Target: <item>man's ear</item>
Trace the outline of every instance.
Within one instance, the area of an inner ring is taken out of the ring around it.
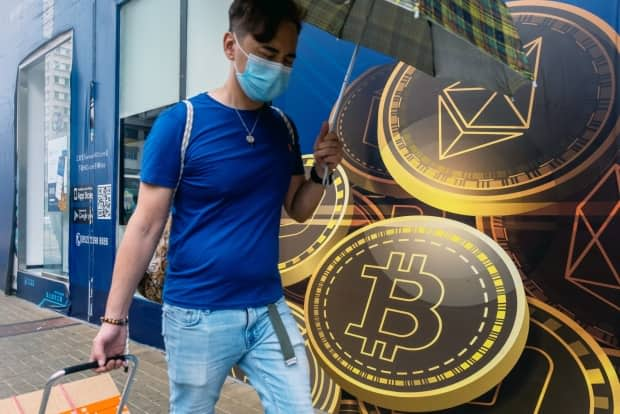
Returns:
[[[223,40],[223,44],[224,52],[229,61],[234,61],[234,49],[235,41],[234,37],[231,32],[226,32],[224,35]]]

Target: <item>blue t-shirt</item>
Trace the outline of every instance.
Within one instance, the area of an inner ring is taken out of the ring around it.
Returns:
[[[183,174],[173,203],[171,232],[169,242],[167,272],[163,295],[165,302],[180,307],[203,309],[237,309],[264,305],[275,302],[283,293],[278,269],[279,251],[278,241],[281,210],[292,176],[304,173],[297,137],[292,137],[284,120],[272,107],[265,107],[257,111],[243,110],[238,111],[250,131],[258,117],[254,132],[255,142],[252,146],[246,140],[247,132],[234,109],[224,105],[204,93],[190,99],[194,108],[193,127],[185,157]],[[162,113],[157,119],[146,141],[142,161],[141,180],[146,183],[171,188],[176,186],[180,168],[180,152],[186,117],[186,105],[180,102]]]

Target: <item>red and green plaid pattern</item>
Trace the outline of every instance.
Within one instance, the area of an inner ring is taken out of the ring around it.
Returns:
[[[418,4],[420,14],[454,34],[461,37],[505,63],[514,70],[532,79],[518,33],[509,13],[508,7],[500,0],[420,0]],[[416,3],[412,1],[404,1],[401,3]],[[393,1],[399,4],[398,0]]]

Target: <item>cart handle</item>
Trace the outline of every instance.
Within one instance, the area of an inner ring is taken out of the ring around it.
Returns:
[[[45,414],[52,387],[58,380],[64,376],[91,369],[99,368],[99,365],[97,361],[92,361],[92,362],[75,365],[60,370],[53,374],[48,380],[45,386],[39,410],[39,414]],[[121,360],[131,362],[127,379],[121,395],[120,402],[117,410],[117,414],[121,414],[126,403],[135,375],[138,364],[138,358],[130,353],[125,355],[120,355],[108,358],[106,363],[112,360]]]
[[[64,375],[68,375],[86,370],[95,369],[99,368],[99,365],[97,361],[92,361],[90,362],[76,365],[65,368],[61,371],[64,371]],[[120,360],[124,361],[128,360],[127,355],[121,355],[108,358],[105,363],[104,366],[110,361],[115,360]]]

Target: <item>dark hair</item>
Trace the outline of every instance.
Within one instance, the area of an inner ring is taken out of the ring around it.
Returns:
[[[249,33],[259,42],[269,42],[274,38],[281,23],[287,21],[296,24],[298,34],[301,29],[301,23],[305,15],[305,10],[293,0],[234,0],[229,10],[229,30],[243,36]]]

